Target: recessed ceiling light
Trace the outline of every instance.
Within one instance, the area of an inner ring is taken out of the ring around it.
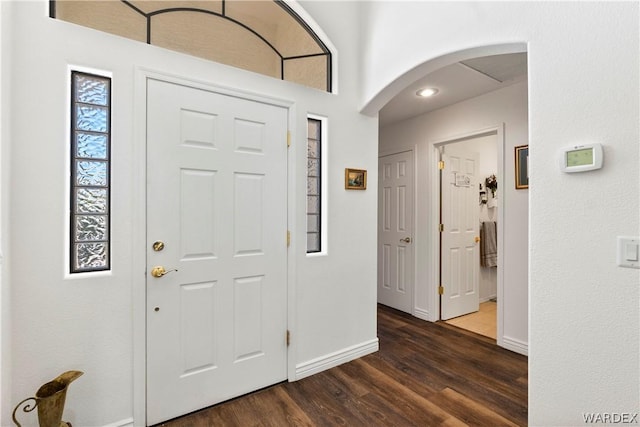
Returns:
[[[439,92],[438,89],[434,88],[422,88],[424,89],[420,89],[416,94],[421,97],[430,97],[435,95]]]

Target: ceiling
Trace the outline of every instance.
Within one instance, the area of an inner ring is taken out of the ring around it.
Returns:
[[[380,128],[436,110],[522,81],[527,78],[527,53],[514,53],[476,58],[453,64],[435,71],[429,74],[410,85],[392,99],[380,110],[379,119]],[[425,87],[437,88],[439,92],[435,96],[428,98],[417,97],[416,92]]]

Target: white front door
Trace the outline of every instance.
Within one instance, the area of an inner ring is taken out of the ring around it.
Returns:
[[[442,258],[441,285],[444,289],[441,298],[441,319],[446,320],[479,310],[479,248],[478,244],[479,228],[479,218],[478,153],[472,153],[448,144],[444,149],[441,188],[441,221],[444,228],[442,232],[441,253]]]
[[[172,83],[149,79],[147,88],[147,423],[154,424],[241,395],[286,379],[287,223],[287,109]],[[160,277],[152,276],[154,267],[162,267],[168,272]]]
[[[413,205],[414,201],[413,184],[414,179],[413,166],[413,152],[409,151],[379,158],[379,214],[378,237],[378,302],[408,313],[412,313],[414,284],[413,217]]]

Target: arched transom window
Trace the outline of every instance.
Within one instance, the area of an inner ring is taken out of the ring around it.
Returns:
[[[243,0],[160,0],[58,0],[51,2],[51,17],[85,26],[161,47],[181,52],[326,91],[331,91],[331,52],[314,32],[285,2],[278,0],[247,1]]]

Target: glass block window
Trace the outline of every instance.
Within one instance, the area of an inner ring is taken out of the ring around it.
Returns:
[[[322,121],[317,119],[308,118],[307,166],[307,253],[315,253],[321,251],[321,201],[322,192],[321,177]]]
[[[111,78],[73,71],[71,75],[71,201],[71,244],[70,269],[72,273],[106,270],[110,269],[110,174]]]

